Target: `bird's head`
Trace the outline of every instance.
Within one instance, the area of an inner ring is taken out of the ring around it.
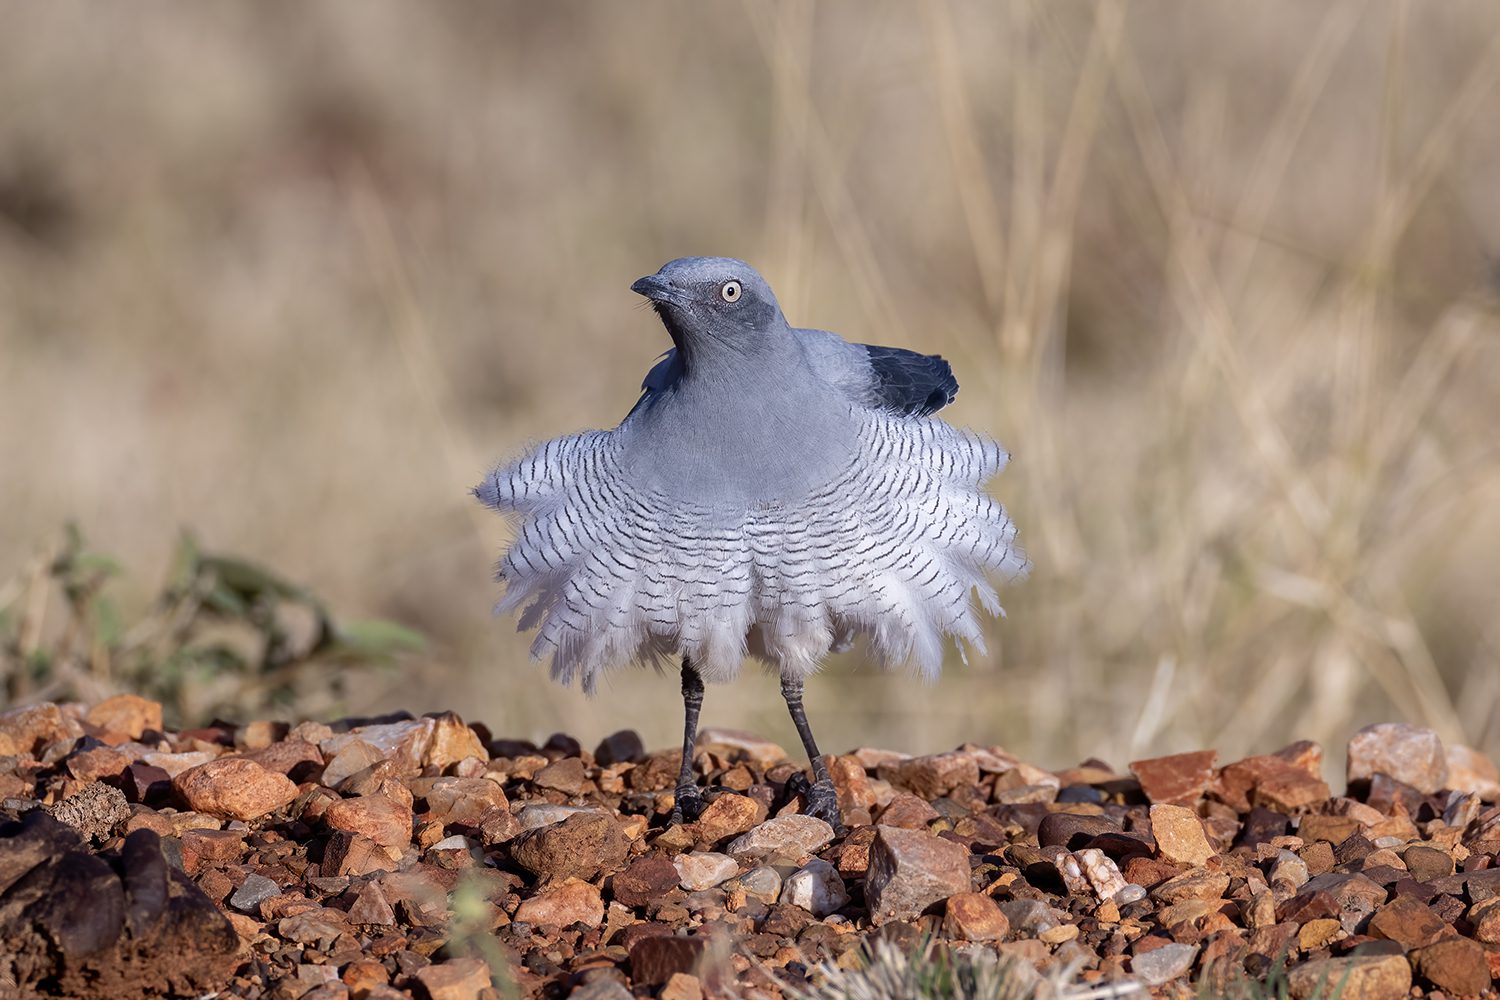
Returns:
[[[745,262],[734,258],[688,257],[667,262],[657,273],[638,279],[630,288],[650,301],[680,352],[690,365],[695,359],[728,354],[753,355],[771,347],[789,329],[773,293],[763,278]]]

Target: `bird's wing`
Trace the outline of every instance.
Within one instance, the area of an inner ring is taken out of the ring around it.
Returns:
[[[635,405],[627,416],[628,418],[670,387],[683,375],[684,367],[675,347],[666,351],[649,371],[643,380],[641,387],[642,394]]]
[[[798,330],[812,367],[827,381],[862,405],[906,416],[928,416],[955,400],[959,387],[949,363],[940,356],[923,354],[899,348],[851,343],[828,331]]]

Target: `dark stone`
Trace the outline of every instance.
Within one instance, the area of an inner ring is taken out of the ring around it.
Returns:
[[[1077,850],[1099,835],[1119,831],[1118,825],[1104,816],[1090,815],[1077,815],[1070,813],[1056,812],[1047,814],[1041,821],[1037,829],[1038,842],[1043,847],[1060,845],[1070,850]]]

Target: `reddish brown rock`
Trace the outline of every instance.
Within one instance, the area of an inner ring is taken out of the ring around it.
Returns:
[[[925,829],[928,824],[939,817],[939,813],[926,801],[914,795],[908,794],[901,794],[894,797],[879,814],[880,825],[912,829]]]
[[[361,876],[384,870],[392,870],[394,864],[387,852],[371,838],[361,833],[337,831],[329,839],[325,846],[321,869],[324,876]]]
[[[957,787],[977,785],[980,776],[978,762],[972,755],[956,751],[909,758],[889,770],[889,779],[893,785],[906,789],[922,799],[931,800],[946,796]]]
[[[70,774],[81,781],[92,781],[121,778],[131,763],[131,758],[113,749],[97,746],[91,749],[80,751],[69,755],[64,762]]]
[[[661,853],[652,852],[640,856],[612,878],[611,887],[613,898],[618,902],[629,907],[644,906],[664,895],[677,886],[680,878],[678,871],[670,858]]]
[[[575,879],[569,879],[522,901],[514,916],[516,922],[533,924],[539,926],[563,927],[579,924],[597,928],[603,921],[604,907],[599,890],[590,883]]]
[[[564,757],[541,768],[532,777],[533,783],[539,788],[551,789],[570,796],[581,795],[588,786],[586,770],[582,760],[577,757]]]
[[[1423,794],[1431,794],[1445,786],[1447,779],[1447,754],[1437,734],[1431,729],[1403,723],[1383,723],[1366,727],[1358,732],[1348,743],[1347,778],[1351,784],[1369,780],[1380,773],[1415,788]]]
[[[575,813],[561,822],[523,833],[511,840],[509,846],[512,858],[525,869],[545,880],[568,878],[590,879],[601,872],[613,871],[623,865],[629,850],[629,842],[613,818],[602,812]]]
[[[949,936],[975,942],[1000,941],[1009,933],[1009,921],[992,898],[981,893],[966,891],[949,896],[945,904],[944,931]]]
[[[795,814],[769,819],[733,840],[726,849],[729,854],[747,854],[761,856],[777,856],[794,861],[818,851],[834,839],[832,827],[824,821],[810,816]]]
[[[747,832],[766,818],[766,808],[762,803],[747,796],[729,793],[718,796],[707,806],[697,820],[695,828],[700,841],[711,844],[715,844],[726,838]]]
[[[429,1000],[477,1000],[481,992],[491,987],[490,967],[482,959],[465,957],[451,959],[439,965],[430,965],[416,971],[415,978],[419,987],[419,996],[424,996]]]
[[[1217,759],[1216,751],[1198,751],[1132,762],[1129,766],[1152,804],[1190,805],[1202,797],[1214,776],[1214,765]]]
[[[1477,795],[1482,799],[1491,802],[1500,801],[1500,771],[1493,760],[1479,751],[1463,745],[1454,745],[1446,747],[1447,788]]]
[[[407,805],[382,795],[373,795],[349,799],[341,799],[331,804],[323,814],[323,821],[330,829],[365,835],[375,843],[384,847],[400,848],[410,844],[413,827],[413,812]]]
[[[132,740],[139,740],[148,729],[160,732],[163,728],[163,711],[160,703],[132,694],[120,694],[95,704],[86,713],[85,718],[90,724],[108,732],[118,734]]]
[[[434,780],[425,796],[429,817],[443,824],[458,824],[466,826],[477,826],[490,808],[508,810],[509,803],[499,783],[483,778],[442,777]]]
[[[1156,841],[1159,855],[1164,859],[1193,866],[1202,865],[1216,853],[1207,838],[1202,822],[1192,810],[1179,806],[1167,804],[1156,804],[1150,808],[1151,831]]]
[[[1401,954],[1363,957],[1335,958],[1312,961],[1291,969],[1287,976],[1287,982],[1294,1000],[1311,1000],[1315,997],[1329,996],[1333,990],[1341,1000],[1401,1000],[1411,988],[1411,967]]]
[[[1437,988],[1456,996],[1477,996],[1491,985],[1491,974],[1484,947],[1473,941],[1455,935],[1418,950],[1413,957],[1417,972]]]
[[[915,919],[932,906],[957,893],[971,891],[971,879],[967,851],[960,845],[922,831],[880,826],[871,847],[865,889],[872,920],[877,924],[898,919]]]
[[[243,831],[225,830],[187,830],[181,836],[183,870],[190,876],[196,875],[205,867],[220,867],[240,861],[245,851]]]
[[[708,944],[703,938],[674,935],[653,935],[637,939],[629,949],[629,960],[633,982],[649,986],[665,984],[674,975],[699,973]]]
[[[69,719],[65,719],[57,705],[52,703],[43,703],[35,705],[17,708],[0,713],[0,756],[30,754],[46,744],[60,739],[78,736],[81,732],[76,723]]]
[[[390,926],[396,923],[395,914],[378,881],[371,880],[361,888],[348,912],[350,921],[357,924],[372,926]]]
[[[244,758],[254,761],[269,770],[288,776],[295,781],[310,780],[321,773],[323,762],[322,755],[315,744],[304,740],[283,740],[243,754]]]
[[[1388,939],[1399,944],[1408,952],[1435,942],[1449,926],[1437,917],[1431,909],[1409,896],[1400,896],[1379,909],[1370,920],[1367,933],[1372,937]]]
[[[224,757],[188,768],[172,779],[172,788],[193,811],[240,820],[253,820],[286,806],[298,795],[297,786],[284,775],[268,770],[255,762],[241,757]]]
[[[857,809],[874,810],[877,800],[874,788],[864,767],[858,759],[852,755],[828,756],[827,765],[841,805],[844,809]]]

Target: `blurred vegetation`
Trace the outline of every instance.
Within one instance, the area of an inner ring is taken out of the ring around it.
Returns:
[[[1215,745],[1226,758],[1307,736],[1338,752],[1358,725],[1404,717],[1500,755],[1500,317],[1495,282],[1500,252],[1500,7],[1491,2],[1069,0],[417,5],[389,0],[329,0],[299,5],[8,3],[0,51],[0,382],[0,575],[20,565],[65,516],[134,565],[147,565],[186,523],[215,548],[252,554],[348,610],[412,624],[434,639],[434,653],[361,710],[458,708],[504,734],[541,739],[563,729],[588,743],[626,724],[667,747],[681,721],[673,680],[625,673],[594,701],[547,683],[509,622],[491,619],[490,565],[508,530],[467,496],[487,466],[537,440],[619,421],[667,338],[627,285],[684,253],[736,254],[760,266],[793,322],[948,356],[963,387],[950,419],[996,435],[1015,456],[993,490],[1012,509],[1036,568],[991,631],[990,656],[950,665],[935,687],[868,671],[857,648],[808,686],[807,703],[822,744],[931,751],[971,738],[1052,766]],[[753,675],[706,697],[704,723],[754,728],[795,747],[775,685]]]
[[[390,666],[398,656],[423,648],[420,634],[386,621],[337,621],[317,597],[252,562],[203,552],[192,538],[183,536],[176,549],[170,579],[142,615],[127,617],[110,586],[123,575],[117,561],[88,547],[79,529],[70,525],[61,543],[13,580],[0,584],[0,681],[9,704],[48,699],[96,701],[125,690],[161,701],[170,723],[181,724],[217,717],[234,720],[306,714],[331,717],[342,706],[351,682],[362,682],[370,670]]]

